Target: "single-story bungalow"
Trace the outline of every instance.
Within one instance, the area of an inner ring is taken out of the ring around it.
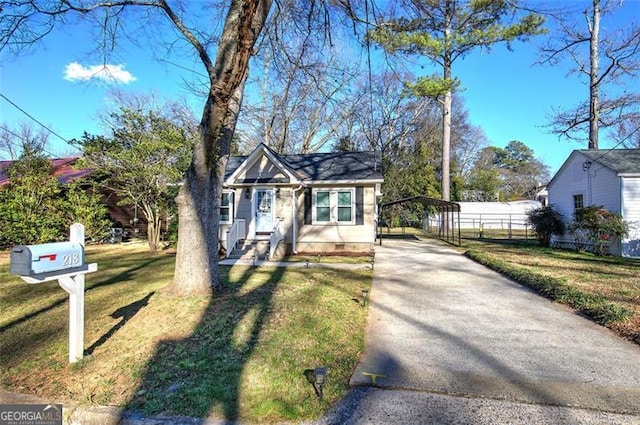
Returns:
[[[374,152],[351,152],[280,155],[264,144],[260,144],[247,156],[230,157],[226,170],[221,207],[220,238],[222,247],[230,253],[238,246],[238,242],[269,241],[269,255],[289,253],[362,253],[371,251],[376,238],[377,199],[381,194],[382,174],[380,162]]]
[[[593,205],[603,205],[607,210],[621,214],[624,220],[629,224],[630,232],[628,237],[620,241],[614,241],[610,247],[611,254],[629,257],[640,257],[640,186],[640,149],[603,149],[599,150],[574,150],[555,175],[548,186],[549,204],[564,217],[567,224],[573,219],[575,211],[581,208]],[[569,234],[558,237],[553,237],[552,242],[560,245],[571,242]]]

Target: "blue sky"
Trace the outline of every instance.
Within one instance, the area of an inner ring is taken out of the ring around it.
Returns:
[[[156,61],[150,53],[139,47],[128,45],[109,58],[108,63],[114,66],[110,75],[121,77],[118,83],[98,78],[92,67],[104,63],[98,56],[90,55],[92,40],[79,28],[70,28],[63,32],[54,32],[34,51],[17,57],[4,53],[0,54],[0,93],[22,108],[63,138],[68,140],[80,137],[84,131],[96,134],[104,132],[97,119],[97,113],[108,106],[110,92],[115,89],[127,92],[151,92],[172,99],[186,99],[199,117],[201,101],[184,88],[183,79],[189,79],[194,75],[180,67],[200,71],[199,65],[192,59],[177,57],[170,58],[181,67]],[[475,52],[455,64],[454,72],[461,80],[466,107],[474,124],[482,127],[492,145],[503,146],[512,140],[522,141],[532,149],[537,157],[550,167],[552,174],[556,171],[572,150],[586,148],[586,143],[560,141],[545,128],[553,108],[572,107],[588,95],[588,87],[573,76],[566,76],[569,63],[554,67],[534,65],[539,56],[535,42],[514,44],[514,52],[497,46],[490,52]],[[0,98],[0,125],[14,127],[21,122],[30,123],[30,119],[4,99]],[[640,0],[626,0],[615,21],[617,25],[632,21],[640,21]],[[71,152],[71,148],[56,136],[50,135],[48,151],[52,154],[62,156]],[[603,134],[599,146],[606,149],[612,145]],[[571,4],[589,3],[575,0]],[[95,78],[84,79],[88,73]]]

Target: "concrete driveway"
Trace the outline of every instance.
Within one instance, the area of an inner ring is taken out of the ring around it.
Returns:
[[[376,246],[376,260],[366,341],[366,351],[351,379],[352,391],[322,422],[362,424],[367,423],[601,423],[640,424],[640,347],[615,336],[612,332],[468,259],[451,248],[434,241],[386,239],[383,246]]]

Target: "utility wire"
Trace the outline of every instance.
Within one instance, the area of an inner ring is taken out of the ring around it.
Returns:
[[[25,139],[23,137],[2,125],[0,125],[0,129],[3,130],[8,133],[19,139],[20,139],[24,141]]]
[[[593,161],[597,161],[605,156],[622,144],[634,134],[639,131],[640,131],[640,127],[638,127],[624,138],[614,145],[613,147],[609,148],[604,152],[592,160]]]
[[[51,129],[35,118],[4,95],[4,94],[0,93],[0,96],[13,106],[32,120],[38,124],[50,133],[54,135],[66,143],[70,145],[72,143]]]
[[[0,130],[2,130],[21,140],[24,144],[27,140],[25,137],[20,135],[8,128],[3,125],[0,125]],[[48,150],[43,146],[41,151],[52,157],[55,157],[59,155],[57,155]]]

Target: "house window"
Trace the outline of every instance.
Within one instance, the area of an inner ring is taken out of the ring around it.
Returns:
[[[338,208],[337,221],[340,222],[351,222],[353,219],[353,207],[352,200],[353,196],[351,191],[342,191],[337,193],[337,210]]]
[[[316,221],[325,222],[331,221],[330,193],[329,191],[317,191],[316,194]]]
[[[355,224],[355,200],[354,189],[320,189],[315,191],[314,202],[315,202],[314,211],[314,222],[321,223],[330,223]]]
[[[573,196],[574,200],[574,211],[577,211],[583,208],[584,208],[583,194],[578,194]]]
[[[220,216],[220,223],[232,223],[233,217],[233,192],[223,192],[221,197]]]

